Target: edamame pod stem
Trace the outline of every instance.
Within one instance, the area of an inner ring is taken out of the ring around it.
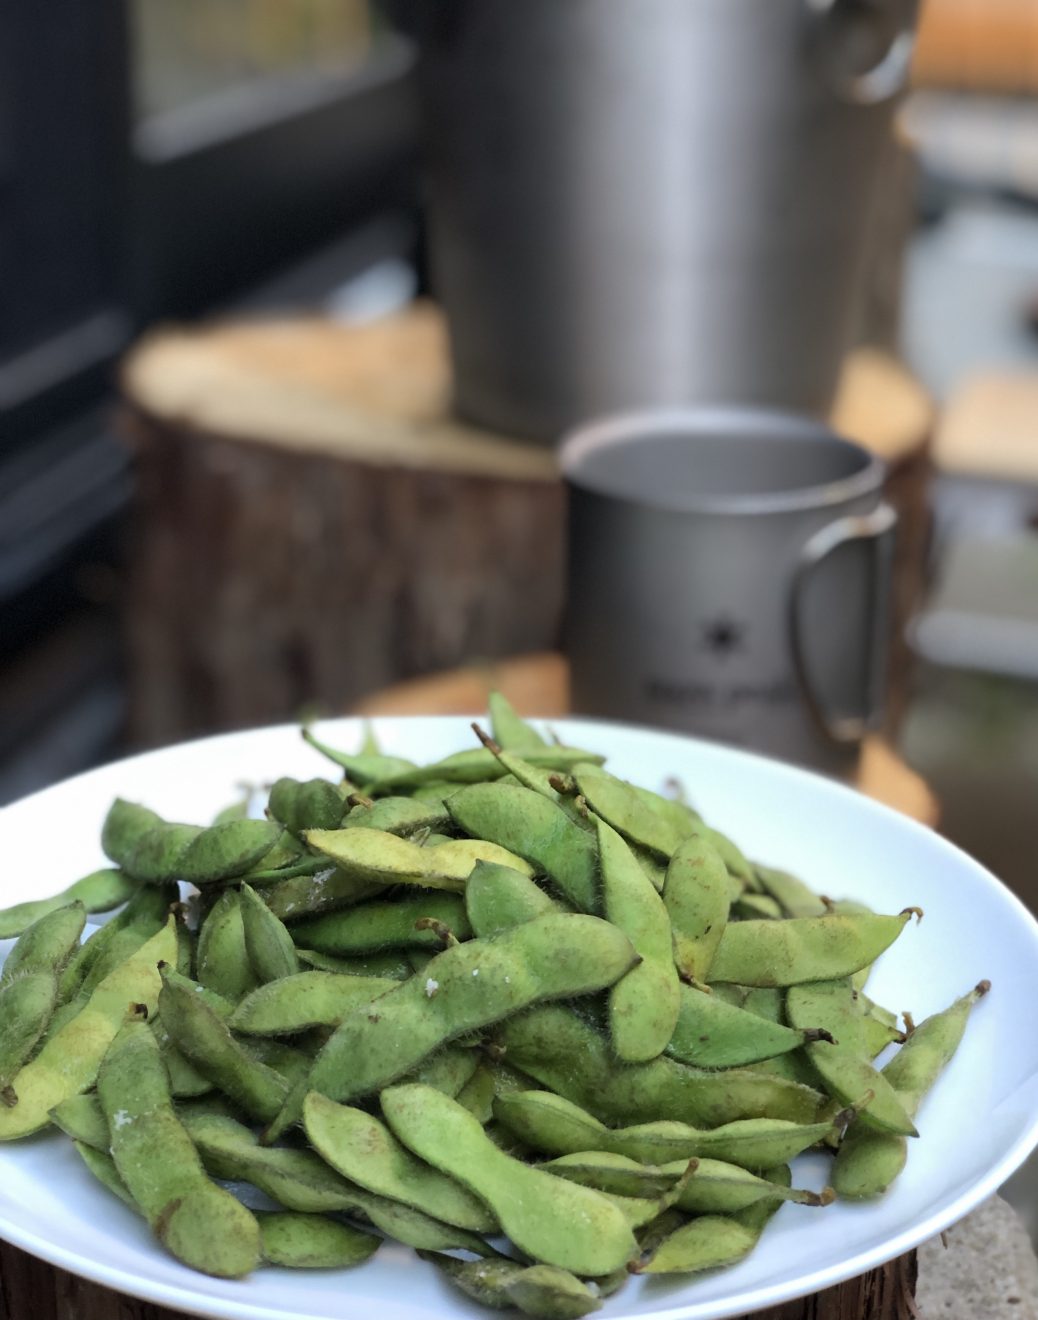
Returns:
[[[787,986],[846,977],[876,959],[900,934],[911,914],[907,911],[895,916],[867,914],[838,914],[782,920],[749,920],[728,924],[719,943],[710,970],[710,980],[753,986]]]
[[[0,1108],[0,1141],[20,1138],[47,1125],[50,1111],[63,1100],[93,1086],[102,1059],[133,1005],[142,1006],[149,1013],[156,1009],[160,989],[159,962],[176,958],[175,922],[171,917],[164,929],[147,941],[133,956],[112,971],[96,987],[82,1009],[44,1044],[39,1053],[17,1073],[12,1083],[19,1099],[15,1108]]]
[[[869,1127],[909,1136],[918,1135],[910,1117],[887,1079],[867,1061],[863,1018],[853,996],[849,976],[838,980],[792,986],[787,993],[787,1013],[791,1023],[796,1027],[809,1020],[824,1025],[837,1043],[810,1044],[805,1047],[810,1061],[830,1093],[843,1104],[851,1103],[870,1091],[872,1096],[860,1114],[858,1121]]]
[[[766,1118],[733,1121],[711,1129],[698,1129],[685,1123],[665,1120],[611,1129],[583,1109],[553,1092],[533,1090],[500,1094],[494,1104],[495,1117],[533,1149],[556,1156],[595,1150],[626,1156],[647,1164],[663,1164],[695,1158],[713,1158],[757,1171],[788,1160],[839,1132],[853,1114],[853,1110],[840,1115],[835,1120],[804,1124]]]
[[[255,1217],[231,1194],[208,1179],[193,1143],[173,1111],[165,1070],[157,1044],[145,1023],[131,1023],[122,1029],[109,1047],[98,1076],[98,1095],[108,1123],[112,1157],[121,1178],[162,1243],[183,1263],[217,1277],[241,1278],[260,1262],[260,1236]]]
[[[658,1057],[669,1044],[679,1015],[679,981],[673,958],[673,937],[668,910],[621,835],[602,819],[596,820],[600,859],[602,896],[606,918],[628,936],[641,961],[609,989],[608,1018],[611,1039],[618,1058],[625,1062],[640,1063]]]
[[[0,939],[8,939],[20,936],[33,924],[49,913],[79,902],[87,913],[108,912],[128,899],[137,888],[136,882],[119,870],[105,868],[87,875],[63,891],[49,898],[24,902],[0,911]]]
[[[715,1072],[694,1069],[663,1056],[648,1063],[617,1068],[605,1037],[569,1009],[559,1005],[544,1005],[507,1019],[499,1029],[498,1038],[507,1050],[507,1059],[546,1086],[584,1108],[606,1123],[626,1124],[666,1119],[695,1125],[715,1126],[739,1119],[765,1117],[782,1118],[797,1122],[814,1122],[821,1099],[819,1092],[780,1078],[738,1069]]]
[[[454,1178],[488,1205],[506,1234],[521,1251],[540,1262],[588,1276],[607,1274],[623,1266],[637,1251],[636,1241],[620,1210],[596,1193],[524,1164],[501,1152],[484,1133],[482,1127],[461,1105],[422,1086],[394,1086],[382,1093],[383,1114],[397,1137],[418,1156]]]
[[[473,837],[491,840],[523,858],[555,883],[569,901],[581,911],[594,913],[601,910],[597,879],[598,855],[593,838],[570,820],[561,808],[543,796],[526,788],[495,783],[478,783],[462,789],[448,798],[446,805],[458,827]]]
[[[972,1008],[990,988],[990,982],[982,981],[970,992],[919,1025],[880,1075],[891,1086],[908,1115],[913,1119],[924,1099],[958,1048]],[[838,1196],[847,1199],[864,1199],[878,1196],[885,1192],[901,1171],[907,1158],[907,1141],[903,1136],[873,1131],[856,1122],[847,1132],[839,1148],[833,1172],[833,1184]]]
[[[535,1002],[589,993],[613,984],[638,958],[627,938],[616,928],[597,918],[573,914],[554,914],[535,919],[495,937],[452,946],[430,961],[425,972],[379,998],[377,1007],[356,1010],[347,1016],[315,1060],[307,1088],[342,1101],[369,1094],[399,1078],[448,1041],[514,1013]],[[298,1087],[264,1137],[268,1142],[299,1118],[303,1097]]]

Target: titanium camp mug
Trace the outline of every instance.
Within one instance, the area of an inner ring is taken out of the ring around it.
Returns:
[[[862,740],[881,711],[895,512],[882,501],[883,466],[871,453],[809,418],[759,408],[718,406],[673,410],[652,410],[595,421],[567,435],[559,456],[570,496],[567,634],[574,711],[692,732],[843,776],[853,773]]]

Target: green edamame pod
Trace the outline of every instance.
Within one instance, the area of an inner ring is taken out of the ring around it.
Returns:
[[[346,1017],[315,1060],[308,1087],[339,1101],[369,1094],[403,1075],[445,1043],[541,1000],[586,994],[613,984],[637,958],[625,935],[601,919],[573,914],[553,914],[535,919],[492,938],[455,945],[431,960],[422,975],[403,983],[380,998],[376,1007],[356,1010]],[[265,1136],[268,1141],[298,1119],[303,1097],[297,1090]]]
[[[732,905],[732,915],[740,919],[762,919],[773,920],[780,919],[783,915],[781,908],[777,901],[766,894],[758,894],[746,890]]]
[[[377,1196],[347,1182],[312,1151],[282,1147],[261,1147],[251,1130],[228,1117],[181,1109],[179,1114],[212,1177],[248,1182],[288,1209],[306,1213],[334,1212],[361,1213],[387,1235],[411,1247],[438,1250],[464,1249],[479,1255],[497,1254],[480,1238],[463,1229],[443,1224],[410,1207]]]
[[[303,1125],[311,1145],[331,1167],[352,1182],[376,1194],[411,1206],[437,1219],[477,1233],[494,1233],[498,1226],[482,1202],[453,1179],[417,1159],[376,1117],[356,1108],[340,1105],[312,1091],[303,1104]]]
[[[158,963],[176,957],[175,923],[171,917],[164,929],[147,941],[133,956],[112,971],[99,983],[78,1013],[47,1040],[40,1052],[20,1069],[11,1083],[19,1099],[14,1108],[0,1108],[0,1141],[15,1139],[39,1130],[48,1123],[50,1111],[63,1100],[93,1086],[104,1054],[125,1020],[130,1006],[137,1005],[153,1013],[157,1004],[160,986]]]
[[[164,884],[178,880],[181,876],[181,861],[188,846],[203,830],[198,826],[163,821],[142,835],[126,857],[124,868],[130,876],[143,883]]]
[[[723,861],[730,875],[742,882],[743,886],[752,890],[759,889],[760,883],[753,867],[739,848],[728,836],[715,828],[703,824],[702,828]]]
[[[919,1135],[889,1081],[867,1061],[863,1018],[854,999],[848,976],[838,980],[816,982],[789,987],[786,1001],[789,1020],[796,1027],[809,1020],[826,1028],[836,1043],[809,1044],[805,1047],[809,1059],[833,1097],[845,1105],[868,1093],[873,1093],[857,1119],[868,1127],[910,1136]]]
[[[679,1061],[700,1068],[723,1068],[743,1066],[787,1053],[810,1041],[822,1038],[818,1031],[794,1030],[727,1002],[720,996],[681,985],[679,1011],[674,1030],[666,1047],[666,1054]]]
[[[379,799],[369,805],[359,803],[350,809],[341,822],[342,829],[361,827],[403,836],[410,836],[420,830],[438,831],[449,825],[450,818],[442,802],[423,802],[410,797],[392,796]],[[323,828],[336,828],[331,825]]]
[[[420,1086],[394,1086],[382,1093],[383,1114],[397,1138],[418,1156],[455,1179],[486,1203],[506,1234],[522,1252],[541,1262],[584,1275],[606,1274],[621,1267],[634,1256],[638,1247],[621,1212],[597,1193],[523,1164],[500,1151],[484,1132],[480,1124],[463,1107],[436,1092]]]
[[[320,1025],[337,1026],[349,1012],[359,1006],[368,1004],[396,986],[398,981],[387,978],[356,976],[313,970],[300,972],[260,986],[238,1004],[229,1020],[229,1026],[234,1031],[252,1035],[292,1035]]]
[[[264,1211],[256,1214],[260,1232],[262,1258],[268,1263],[286,1268],[349,1268],[362,1264],[376,1252],[381,1243],[380,1237],[321,1215]]]
[[[657,810],[635,792],[632,786],[595,765],[578,765],[573,772],[578,789],[595,812],[630,843],[638,845],[665,859],[670,859],[689,832],[689,827],[679,831],[669,813]]]
[[[479,1057],[476,1050],[458,1045],[448,1045],[425,1059],[417,1068],[406,1074],[402,1080],[427,1085],[453,1098],[457,1097],[473,1077],[479,1064]]]
[[[146,834],[165,823],[160,815],[140,804],[131,803],[121,798],[116,798],[109,810],[102,825],[101,846],[106,856],[119,867],[125,868],[126,862]]]
[[[472,929],[478,937],[490,936],[538,916],[563,910],[562,905],[543,890],[529,877],[511,868],[487,862],[478,862],[472,872],[465,889],[465,906]]]
[[[505,776],[505,769],[489,749],[480,747],[455,753],[431,765],[390,775],[370,784],[369,791],[373,796],[414,788],[433,780],[443,780],[456,784],[482,784]],[[533,766],[564,773],[580,762],[601,763],[605,758],[582,750],[558,745],[548,745],[543,748],[527,748],[523,757]]]
[[[240,895],[237,890],[227,889],[221,894],[200,927],[196,953],[196,970],[198,982],[232,1003],[236,1003],[259,984],[248,955]]]
[[[271,983],[296,974],[299,970],[299,961],[291,935],[285,926],[248,884],[242,883],[239,890],[245,945],[249,963],[256,979],[262,984]]]
[[[983,980],[971,992],[957,1000],[947,1009],[931,1016],[919,1025],[880,1075],[892,1088],[906,1113],[913,1119],[925,1098],[960,1044],[971,1009],[991,986]],[[907,1158],[907,1141],[904,1136],[872,1130],[856,1122],[847,1132],[838,1150],[833,1173],[833,1184],[838,1196],[847,1199],[864,1199],[878,1196],[887,1190],[901,1171]]]
[[[688,1161],[676,1161],[657,1166],[645,1165],[629,1158],[601,1152],[581,1152],[557,1158],[540,1166],[573,1181],[618,1195],[641,1196],[664,1193],[682,1182],[671,1204],[689,1214],[731,1214],[763,1200],[790,1201],[815,1207],[830,1204],[834,1198],[831,1190],[824,1194],[773,1183],[737,1165],[708,1158],[696,1158],[689,1178]]]
[[[107,1154],[110,1145],[108,1125],[96,1091],[68,1097],[53,1108],[49,1116],[54,1124],[73,1140]]]
[[[157,1044],[144,1022],[125,1025],[108,1048],[98,1076],[98,1095],[108,1123],[112,1157],[121,1178],[162,1243],[183,1263],[217,1277],[241,1278],[260,1262],[260,1235],[254,1216],[228,1192],[209,1180],[187,1132],[176,1118],[169,1095],[167,1079]]]
[[[469,875],[478,860],[490,860],[533,874],[523,859],[492,843],[468,840],[451,840],[433,847],[423,847],[416,843],[378,830],[357,827],[333,831],[308,831],[305,836],[309,846],[334,863],[337,868],[349,876],[383,885],[408,884],[463,893]]]
[[[622,1124],[667,1119],[697,1125],[714,1126],[745,1118],[770,1117],[800,1122],[814,1122],[821,1097],[817,1091],[782,1079],[741,1069],[713,1072],[690,1068],[664,1056],[643,1064],[632,1064],[617,1070],[605,1038],[570,1009],[556,1005],[543,1005],[507,1019],[498,1030],[498,1038],[508,1051],[508,1060],[561,1095],[588,1110],[604,1122]]]
[[[673,934],[673,951],[676,967],[684,978],[702,983],[710,973],[714,957],[725,930],[731,897],[730,881],[723,861],[704,832],[696,830],[679,845],[669,863],[663,890],[663,900],[670,918]]]
[[[208,827],[195,835],[179,855],[176,863],[177,877],[198,886],[229,880],[244,875],[267,856],[280,838],[281,828],[277,822],[242,819]]]
[[[609,989],[608,1018],[611,1039],[618,1058],[625,1062],[640,1063],[657,1057],[667,1047],[679,1016],[679,982],[673,958],[673,936],[667,908],[619,833],[599,818],[597,824],[603,905],[607,919],[628,936],[641,961]]]
[[[472,1075],[454,1098],[474,1116],[485,1127],[492,1117],[494,1100],[496,1093],[496,1076],[487,1063],[481,1063],[474,1071]]]
[[[107,1152],[107,1144],[103,1151],[75,1140],[74,1146],[84,1164],[97,1181],[135,1213],[140,1214],[140,1210],[118,1172],[114,1162]]]
[[[521,786],[539,794],[558,806],[571,821],[586,831],[591,828],[587,815],[586,803],[577,800],[576,784],[571,777],[532,764],[516,752],[503,749],[496,741],[485,734],[477,724],[473,728],[486,748],[492,753],[507,773],[496,780],[499,784]],[[456,789],[452,787],[447,796]]]
[[[376,752],[362,751],[354,755],[336,750],[316,737],[309,727],[302,729],[302,738],[319,753],[344,769],[349,780],[362,786],[416,769],[414,763],[404,758],[390,756]]]
[[[520,717],[506,697],[500,691],[494,690],[488,694],[488,710],[493,738],[505,751],[522,753],[532,749],[542,749],[548,746],[545,739],[527,722]]]
[[[345,808],[343,800],[334,785],[323,779],[316,778],[303,782],[283,776],[273,784],[270,791],[267,808],[268,815],[296,836],[309,829],[336,829],[342,821]]]
[[[895,916],[867,914],[838,914],[782,920],[751,920],[728,924],[716,951],[710,972],[710,980],[756,986],[790,986],[808,982],[833,980],[848,976],[875,959],[896,940],[911,915],[908,911]]]
[[[9,1106],[17,1104],[19,1095],[12,1085],[12,1081],[44,1033],[53,1015],[57,993],[57,978],[53,973],[44,971],[27,971],[0,988],[0,1101]]]
[[[293,939],[320,953],[338,955],[373,954],[385,949],[405,948],[411,946],[431,948],[442,947],[442,942],[433,929],[416,925],[423,917],[444,924],[459,939],[468,939],[472,933],[465,909],[464,901],[460,895],[431,891],[395,900],[377,900],[364,903],[345,911],[334,912],[299,922],[292,927]]]
[[[302,963],[313,969],[345,975],[387,979],[399,981],[408,979],[414,970],[405,954],[392,952],[381,954],[377,953],[364,957],[339,957],[303,948],[297,948],[297,953]]]
[[[599,912],[601,907],[597,889],[597,849],[590,835],[572,822],[561,808],[538,793],[522,787],[490,783],[477,783],[457,791],[445,803],[456,824],[468,835],[495,842],[521,857],[548,876],[575,907],[584,912]]]
[[[165,926],[178,895],[176,884],[143,885],[131,898],[124,908],[80,946],[68,961],[59,981],[59,999],[82,1003],[100,981]]]
[[[295,922],[354,905],[384,892],[385,886],[375,881],[344,872],[330,865],[325,857],[309,857],[306,871],[301,869],[299,874],[282,878],[270,884],[264,883],[260,894],[263,900],[279,920]],[[257,877],[253,874],[248,880],[253,884],[257,884]]]
[[[174,1044],[198,1071],[209,1079],[244,1111],[261,1122],[269,1121],[280,1109],[289,1091],[289,1084],[279,1072],[254,1058],[232,1035],[225,1019],[194,983],[181,976],[170,967],[163,967],[159,1007],[162,1020]]]
[[[496,1309],[516,1308],[525,1314],[545,1320],[575,1320],[600,1308],[601,1298],[572,1273],[547,1265],[529,1265],[503,1259],[468,1261],[439,1253],[418,1251],[420,1258],[436,1265],[461,1291],[481,1305]]]
[[[56,977],[77,947],[85,924],[85,910],[82,903],[74,902],[44,915],[25,930],[18,939],[0,970],[0,994],[4,986],[29,973],[48,972]],[[0,1021],[4,1016],[0,1010]]]
[[[698,1129],[682,1122],[664,1120],[611,1129],[575,1104],[548,1091],[532,1091],[501,1094],[494,1103],[494,1116],[533,1149],[552,1155],[565,1155],[594,1150],[623,1155],[647,1164],[662,1164],[699,1158],[714,1158],[756,1171],[770,1167],[776,1162],[785,1162],[841,1130],[837,1120],[803,1124],[765,1118],[734,1121],[711,1129]]]
[[[754,868],[756,876],[764,892],[779,903],[784,917],[808,917],[824,915],[827,909],[821,898],[814,893],[804,882],[788,872],[758,864]]]
[[[47,899],[28,901],[0,910],[0,939],[17,938],[33,924],[51,912],[78,902],[82,904],[86,913],[108,912],[128,899],[137,888],[136,882],[121,871],[113,869],[102,869],[85,876],[63,891]]]

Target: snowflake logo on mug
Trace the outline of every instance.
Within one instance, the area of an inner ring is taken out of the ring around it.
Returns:
[[[702,626],[702,638],[703,648],[723,660],[744,649],[745,625],[725,615],[719,615]]]

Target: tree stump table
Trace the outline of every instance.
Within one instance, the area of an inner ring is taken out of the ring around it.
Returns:
[[[552,450],[474,428],[453,417],[444,321],[433,306],[419,303],[400,315],[352,329],[326,320],[236,322],[154,333],[131,354],[123,371],[124,428],[136,452],[135,539],[129,567],[130,735],[135,744],[158,744],[201,733],[295,718],[305,707],[337,710],[394,681],[471,661],[558,647],[563,599],[564,498]],[[919,595],[926,538],[927,448],[932,418],[929,402],[915,381],[892,357],[863,349],[848,359],[832,420],[838,429],[865,442],[889,463],[887,495],[899,510],[891,716],[901,709],[908,659],[900,632]]]

